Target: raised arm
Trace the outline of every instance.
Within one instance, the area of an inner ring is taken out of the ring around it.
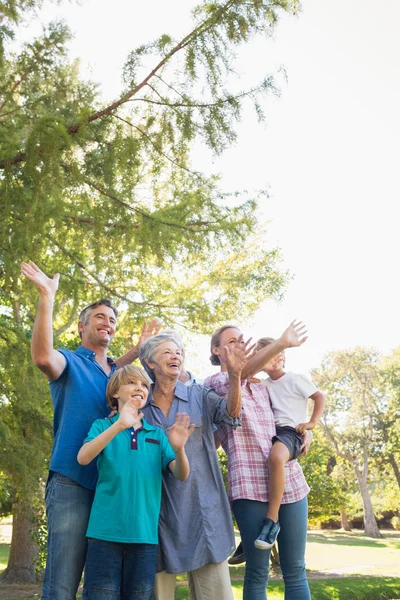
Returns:
[[[66,362],[64,356],[53,348],[53,308],[55,295],[58,288],[59,275],[57,274],[51,279],[44,274],[34,262],[30,261],[21,263],[21,273],[34,284],[39,292],[39,298],[32,336],[31,347],[31,353],[34,364],[45,374],[48,379],[52,381],[57,379],[64,370]]]
[[[119,419],[113,423],[110,427],[91,440],[83,444],[77,456],[78,464],[85,465],[90,463],[93,459],[97,457],[100,453],[117,434],[131,427],[138,428],[141,422],[142,413],[137,408],[134,402],[128,402],[121,410]]]
[[[250,359],[249,358],[253,350],[254,346],[249,346],[250,340],[243,344],[243,336],[241,335],[239,339],[232,348],[225,346],[226,364],[229,380],[229,385],[227,399],[227,409],[230,416],[236,418],[240,416],[241,410],[241,387],[242,371]]]
[[[132,347],[129,351],[120,357],[116,361],[117,367],[120,368],[132,363],[132,362],[138,358],[139,354],[139,349],[142,343],[148,338],[159,333],[162,327],[161,323],[156,317],[149,322],[151,323],[144,322],[142,329],[141,334],[136,345]]]
[[[269,360],[287,348],[300,346],[307,340],[306,329],[302,322],[296,323],[294,320],[290,325],[277,340],[273,342],[256,353],[248,360],[242,371],[241,376],[242,379],[247,379],[252,377],[262,369]]]

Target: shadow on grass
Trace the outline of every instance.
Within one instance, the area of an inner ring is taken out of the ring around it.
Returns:
[[[389,538],[385,540],[365,537],[355,536],[344,534],[316,534],[310,533],[306,536],[309,543],[313,543],[329,545],[352,546],[382,548],[387,548],[389,543],[391,548],[400,549],[400,541]]]

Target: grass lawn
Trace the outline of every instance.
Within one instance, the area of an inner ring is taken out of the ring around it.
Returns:
[[[387,600],[400,599],[400,532],[386,531],[384,539],[378,540],[364,537],[360,532],[347,533],[335,531],[310,531],[308,535],[307,556],[307,565],[310,577],[310,587],[313,600]],[[235,600],[241,600],[243,584],[244,566],[231,567],[232,585]],[[23,596],[17,592],[22,590],[26,593],[32,589],[27,586],[7,586],[7,590],[0,585],[0,600],[19,600]],[[268,600],[283,600],[283,582],[277,579],[271,579],[268,589]],[[0,572],[7,566],[9,547],[8,543],[0,543]],[[188,600],[188,588],[184,585],[178,585],[175,600]],[[24,596],[25,600],[38,600],[39,590],[33,590],[32,595]],[[185,575],[178,578],[184,581]],[[314,577],[318,572],[318,578]]]

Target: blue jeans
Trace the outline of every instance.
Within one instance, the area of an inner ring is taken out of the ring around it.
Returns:
[[[42,600],[76,600],[76,595],[85,563],[87,546],[86,533],[94,492],[81,486],[69,478],[58,473],[50,472],[45,495],[48,526],[47,558],[42,591]]]
[[[157,545],[153,544],[116,543],[89,538],[85,575],[84,590],[82,600],[151,600],[155,581],[157,557]]]
[[[305,554],[307,527],[308,507],[307,497],[295,503],[281,505],[279,513],[279,521],[281,528],[278,538],[279,553],[282,572],[285,585],[285,600],[311,600],[310,592],[306,576],[305,561]],[[243,594],[243,600],[266,600],[266,589],[268,581],[270,554],[271,550],[259,550],[253,544],[259,534],[267,511],[268,503],[242,499],[233,501],[232,509],[240,530],[246,561],[246,565]]]

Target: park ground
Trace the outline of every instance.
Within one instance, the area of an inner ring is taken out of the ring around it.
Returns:
[[[400,599],[400,532],[383,531],[384,538],[377,540],[366,537],[361,532],[323,531],[312,530],[308,532],[307,565],[311,591],[313,600],[387,600]],[[0,586],[0,600],[37,600],[40,596],[40,586]],[[3,520],[0,524],[0,572],[7,566],[11,530],[11,520]],[[231,567],[232,586],[235,600],[241,600],[242,594],[244,567]],[[268,590],[268,600],[283,600],[283,586],[279,576],[272,576]],[[188,590],[183,575],[176,592],[176,600],[188,600]]]

